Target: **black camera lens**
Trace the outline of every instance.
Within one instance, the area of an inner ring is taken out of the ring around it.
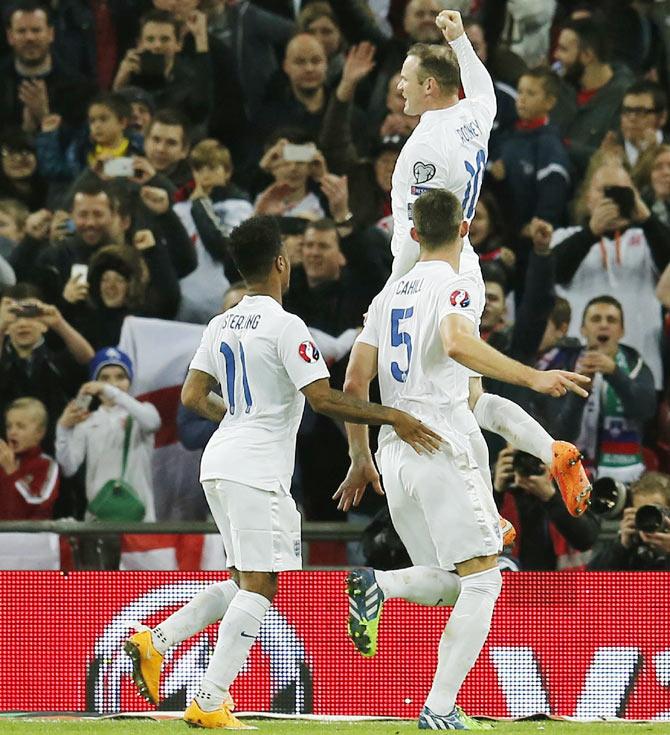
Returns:
[[[653,533],[665,531],[670,527],[670,509],[657,505],[650,504],[639,507],[636,512],[635,519],[635,526],[637,530],[646,533]]]
[[[618,517],[626,505],[627,499],[627,487],[622,483],[609,477],[602,477],[593,482],[591,497],[591,511],[601,516],[608,518],[613,518]]]

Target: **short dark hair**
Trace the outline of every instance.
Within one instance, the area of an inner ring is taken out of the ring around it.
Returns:
[[[233,259],[246,283],[256,280],[262,280],[268,276],[275,260],[282,251],[282,243],[280,231],[276,218],[272,216],[254,216],[245,221],[233,230],[230,236],[230,249]]]
[[[588,49],[592,51],[600,62],[606,62],[610,60],[612,50],[611,41],[606,27],[604,23],[600,23],[592,18],[582,18],[578,19],[569,19],[561,26],[562,30],[570,30],[578,36],[581,49]]]
[[[520,78],[525,77],[529,77],[538,80],[541,84],[545,95],[557,99],[560,93],[560,81],[556,74],[548,69],[539,67],[526,70],[521,74]]]
[[[94,105],[99,105],[108,108],[119,120],[128,119],[132,116],[132,109],[130,104],[124,96],[119,93],[113,92],[111,93],[101,93],[96,95],[88,104],[88,111]]]
[[[570,303],[565,299],[561,297],[556,297],[555,299],[554,306],[549,316],[549,319],[555,327],[559,327],[570,322],[572,313]]]
[[[73,204],[77,195],[80,194],[87,196],[98,196],[102,194],[106,195],[109,201],[112,211],[117,212],[119,203],[110,186],[107,182],[101,180],[96,177],[86,177],[81,180],[72,193],[72,200]]]
[[[170,25],[174,28],[175,38],[179,39],[182,26],[181,22],[178,20],[168,11],[156,9],[151,9],[141,16],[139,28],[141,34],[145,26],[149,23],[165,24]]]
[[[151,121],[147,131],[147,135],[151,132],[152,128],[158,123],[171,126],[178,126],[182,128],[183,140],[184,147],[189,147],[191,139],[189,125],[188,121],[182,113],[176,110],[168,108],[164,108],[156,112]]]
[[[310,229],[314,229],[321,232],[328,231],[334,231],[337,235],[337,226],[335,222],[331,218],[323,217],[317,220],[311,221],[306,221],[305,230]]]
[[[652,97],[655,111],[660,113],[666,111],[668,107],[668,98],[664,89],[659,83],[649,80],[642,80],[634,82],[624,93],[624,98],[628,95],[637,95],[648,94]]]
[[[507,294],[509,287],[507,275],[503,267],[499,262],[493,261],[485,261],[481,263],[482,278],[485,284],[488,283],[494,283],[500,286],[504,294]]]
[[[429,251],[434,250],[447,243],[451,243],[457,238],[463,218],[463,212],[460,202],[455,195],[445,189],[433,189],[420,195],[418,199],[413,203],[412,210],[414,225],[422,247]]]
[[[455,54],[450,47],[434,44],[418,43],[411,46],[407,53],[408,56],[416,56],[419,60],[419,66],[417,74],[418,79],[421,84],[429,77],[433,77],[443,91],[450,92],[458,89],[460,85],[460,71]]]
[[[582,324],[584,324],[587,312],[592,305],[603,304],[614,306],[619,311],[622,327],[624,324],[624,314],[622,305],[617,299],[609,295],[604,294],[592,298],[585,306],[582,316]]]
[[[41,289],[36,285],[32,283],[24,282],[21,281],[12,286],[9,286],[2,290],[2,297],[10,298],[19,301],[26,299],[37,299],[42,300],[44,299],[44,295]]]
[[[275,129],[268,135],[264,142],[264,150],[267,150],[277,143],[280,139],[284,138],[290,143],[300,145],[316,142],[316,137],[303,128],[295,126],[285,126]]]
[[[4,13],[5,25],[7,29],[11,28],[12,20],[15,13],[18,12],[28,13],[41,12],[45,14],[48,26],[53,28],[53,19],[50,8],[37,0],[18,0],[15,2],[11,3]]]

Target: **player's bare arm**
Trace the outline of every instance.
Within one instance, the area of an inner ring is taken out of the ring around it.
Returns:
[[[352,506],[357,507],[360,503],[369,483],[378,494],[383,495],[380,479],[370,451],[367,425],[346,423],[351,464],[346,477],[332,498],[338,501],[338,509],[347,512]],[[378,352],[377,347],[358,341],[353,347],[348,364],[343,392],[361,400],[369,400],[369,384],[377,374]]]
[[[402,411],[359,399],[332,388],[328,380],[324,378],[305,386],[302,391],[314,411],[338,419],[353,423],[375,425],[386,424],[392,426],[397,435],[420,453],[434,453],[441,448],[442,441],[441,437],[414,417]]]
[[[217,423],[221,422],[226,412],[226,407],[223,399],[219,396],[212,392],[217,384],[216,379],[207,373],[196,369],[189,369],[187,376],[181,392],[181,400],[183,405],[201,416]]]
[[[440,325],[441,338],[446,352],[452,359],[483,375],[509,383],[527,387],[537,392],[560,397],[570,391],[585,399],[589,393],[583,388],[591,382],[576,373],[561,370],[539,371],[510,358],[497,351],[474,334],[474,324],[468,319],[462,316],[451,314],[443,319]]]

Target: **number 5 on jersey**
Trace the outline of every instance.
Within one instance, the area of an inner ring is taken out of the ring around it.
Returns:
[[[236,389],[236,382],[237,372],[235,355],[230,345],[223,341],[220,346],[220,352],[224,355],[226,378],[226,389],[230,415],[235,415],[236,405],[235,401]],[[239,359],[241,367],[242,383],[243,394],[246,406],[245,413],[249,413],[252,407],[253,403],[248,381],[244,349],[241,341],[238,345]]]
[[[413,306],[406,309],[392,309],[391,314],[391,343],[392,347],[399,347],[403,345],[406,347],[406,359],[407,365],[404,370],[400,367],[399,363],[395,361],[391,362],[391,373],[394,379],[402,383],[406,382],[408,376],[412,354],[412,342],[411,335],[407,332],[400,331],[400,322],[413,316]]]

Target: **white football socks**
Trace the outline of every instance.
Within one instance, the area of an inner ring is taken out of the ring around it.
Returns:
[[[238,586],[233,579],[229,579],[224,582],[216,583],[208,586],[196,594],[193,599],[166,619],[152,630],[152,640],[154,646],[163,656],[170,647],[178,644],[204,629],[209,625],[222,619],[228,607],[239,590]]]
[[[453,606],[459,595],[461,587],[459,575],[438,568],[422,566],[416,566],[399,570],[383,571],[375,570],[375,576],[378,584],[386,599],[399,598],[422,605],[435,606]]]
[[[500,593],[502,582],[501,574],[498,567],[461,578],[461,591],[439,643],[437,667],[432,686],[425,705],[437,714],[447,715],[453,710],[458,692],[466,676],[476,661],[488,635],[495,603]]]
[[[241,589],[234,597],[221,621],[217,642],[199,691],[195,698],[202,710],[213,710],[219,708],[227,698],[229,688],[244,664],[251,648],[259,633],[262,621],[271,604],[267,598],[259,594]]]
[[[480,427],[487,430],[500,435],[516,448],[531,454],[537,457],[549,467],[552,462],[552,449],[553,439],[540,424],[523,409],[515,403],[503,397],[485,392],[476,402],[473,413]]]

